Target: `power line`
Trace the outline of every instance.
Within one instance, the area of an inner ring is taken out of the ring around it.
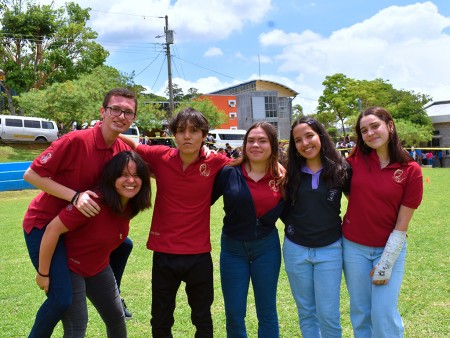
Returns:
[[[134,76],[136,77],[143,73],[146,69],[148,69],[158,58],[161,54],[161,51],[147,66]]]
[[[178,57],[174,56],[175,58],[179,59],[179,60],[190,64],[198,67],[212,72],[220,75],[237,81],[241,81],[241,80],[219,72],[202,66],[186,60],[182,59]]]
[[[155,86],[157,81],[158,81],[160,75],[166,59],[164,58],[163,57],[163,61],[162,63],[157,77],[152,87],[151,88],[152,92],[154,87]]]

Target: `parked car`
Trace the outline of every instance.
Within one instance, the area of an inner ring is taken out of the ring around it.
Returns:
[[[217,148],[225,148],[227,143],[233,148],[239,147],[243,147],[243,140],[247,130],[237,129],[214,129],[209,131],[209,132],[215,140],[214,145]]]
[[[51,120],[41,118],[9,115],[0,115],[0,139],[8,141],[25,141],[48,142],[52,142],[58,138],[58,128],[56,122]]]
[[[172,137],[148,137],[147,140],[147,145],[164,145],[168,146],[172,148],[176,148],[177,146],[174,138]]]

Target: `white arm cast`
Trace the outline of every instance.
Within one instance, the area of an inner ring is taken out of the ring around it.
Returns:
[[[376,266],[374,272],[373,277],[373,281],[386,280],[390,279],[392,268],[396,261],[401,251],[406,240],[406,231],[393,230],[389,237],[380,260]]]

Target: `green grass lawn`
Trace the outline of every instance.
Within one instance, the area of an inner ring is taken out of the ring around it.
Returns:
[[[50,143],[23,142],[19,143],[10,143],[0,142],[0,163],[5,162],[20,162],[31,161],[35,159],[38,155],[50,145]]]
[[[450,337],[449,319],[450,315],[449,232],[450,170],[446,169],[423,169],[425,193],[422,204],[413,217],[408,236],[408,250],[407,267],[400,299],[400,309],[406,328],[406,337]],[[36,311],[44,299],[44,294],[36,285],[34,280],[35,272],[29,259],[23,237],[21,222],[29,202],[37,194],[36,190],[0,193],[0,209],[2,232],[0,240],[0,332],[2,337],[26,337],[32,325]],[[122,283],[122,293],[133,316],[127,323],[129,337],[150,337],[151,273],[151,252],[145,248],[151,217],[151,210],[137,216],[132,222],[130,236],[135,246],[130,258]],[[223,215],[222,206],[220,201],[212,208],[211,227],[211,239],[213,247],[215,290],[215,300],[212,308],[215,337],[226,337],[225,320],[219,274],[219,261],[221,222]],[[281,337],[300,337],[295,304],[291,295],[283,264],[278,289],[278,307]],[[175,337],[193,337],[194,331],[190,321],[190,312],[183,286],[178,295],[173,332]],[[104,325],[94,308],[90,307],[87,337],[105,337]],[[343,282],[342,289],[341,306],[343,333],[344,337],[352,337],[347,293]],[[257,337],[257,323],[253,298],[251,292],[248,301],[247,325],[249,337]],[[62,337],[62,328],[59,324],[53,336]],[[283,239],[283,226],[279,224],[280,235]],[[344,200],[343,210],[347,207]]]

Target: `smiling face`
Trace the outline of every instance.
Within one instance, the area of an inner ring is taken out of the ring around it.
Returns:
[[[123,168],[122,175],[116,179],[115,184],[115,188],[117,192],[121,197],[122,205],[126,205],[129,199],[130,199],[137,195],[141,188],[142,184],[142,179],[138,176],[136,163],[134,161],[130,160],[127,165]]]
[[[129,129],[136,117],[132,120],[128,120],[123,113],[119,116],[111,116],[109,108],[102,107],[100,111],[103,121],[103,128],[106,128],[110,133],[117,134],[124,132]],[[135,111],[135,104],[134,99],[121,96],[111,96],[108,102],[107,106],[112,107],[117,107],[124,111],[127,110]]]
[[[390,138],[390,134],[393,130],[393,126],[387,123],[374,114],[370,114],[361,118],[360,123],[360,129],[363,141],[368,146],[373,149],[378,151],[383,150],[387,150]]]
[[[272,154],[271,145],[268,137],[265,131],[260,127],[252,129],[247,136],[247,141],[245,145],[245,149],[246,155],[249,161],[254,163],[259,162],[267,162]]]
[[[320,160],[321,143],[319,135],[306,123],[300,123],[292,129],[292,133],[295,144],[296,149],[301,156],[305,158],[307,162],[312,161]]]

